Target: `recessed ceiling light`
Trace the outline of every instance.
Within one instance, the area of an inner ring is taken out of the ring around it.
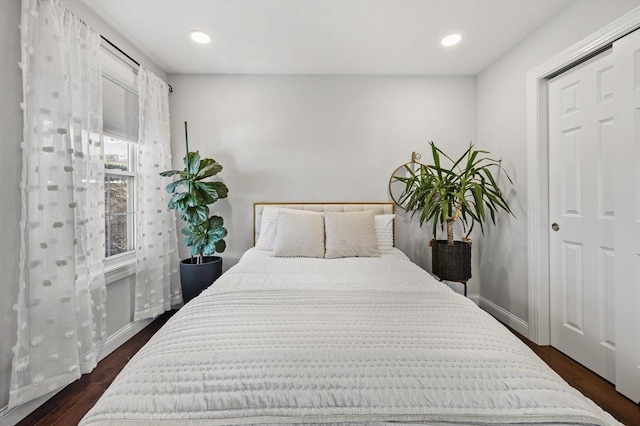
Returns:
[[[211,41],[211,37],[206,33],[201,31],[191,31],[190,34],[191,39],[195,42],[202,44],[206,44],[210,42]]]
[[[444,46],[452,46],[460,42],[462,37],[460,34],[452,34],[445,37],[441,40],[441,44]]]

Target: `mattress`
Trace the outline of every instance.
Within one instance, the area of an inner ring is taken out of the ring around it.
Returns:
[[[433,278],[396,249],[378,258],[321,259],[275,258],[268,252],[250,249],[241,260],[203,293],[186,305],[135,355],[80,424],[85,425],[180,425],[323,424],[570,424],[607,425],[620,423],[569,385],[501,324],[468,300]]]

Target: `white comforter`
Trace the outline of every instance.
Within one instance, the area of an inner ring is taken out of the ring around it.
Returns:
[[[396,250],[379,258],[323,259],[283,259],[252,249],[208,290],[181,309],[126,366],[81,424],[184,425],[327,423],[352,423],[501,424],[505,423],[582,424],[617,424],[614,419],[566,383],[502,325],[465,298],[438,282]]]

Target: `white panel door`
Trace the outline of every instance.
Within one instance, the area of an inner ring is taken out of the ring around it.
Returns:
[[[612,62],[612,52],[609,50],[549,81],[549,196],[550,222],[554,225],[550,232],[550,339],[553,346],[608,380],[615,383],[615,268],[616,258],[614,230],[615,219],[618,212],[615,197],[617,183],[614,144],[614,124],[615,78]]]
[[[616,389],[635,402],[640,402],[640,29],[613,44],[613,66],[616,72],[614,92],[616,93],[616,169],[616,205],[618,205],[615,228],[616,244],[616,319],[615,323],[617,348],[616,363]]]

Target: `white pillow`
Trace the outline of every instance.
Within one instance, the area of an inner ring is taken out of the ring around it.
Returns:
[[[380,253],[388,252],[392,250],[394,246],[393,223],[396,214],[384,214],[382,215],[375,215],[374,221],[376,237],[377,239],[378,249]]]
[[[281,257],[313,257],[320,258],[324,257],[324,219],[322,215],[308,215],[283,212],[279,212],[277,216],[277,232],[275,238],[273,250],[274,256]]]
[[[372,211],[364,211],[360,212],[325,212],[326,246],[325,258],[358,257],[375,257],[379,255],[378,245],[375,232],[374,221],[374,215]]]
[[[320,215],[323,213],[271,206],[265,206],[263,210],[260,228],[260,234],[255,246],[256,250],[265,250],[272,251],[274,244],[277,231],[277,221],[278,213],[283,211],[288,213],[301,214],[311,214]]]

